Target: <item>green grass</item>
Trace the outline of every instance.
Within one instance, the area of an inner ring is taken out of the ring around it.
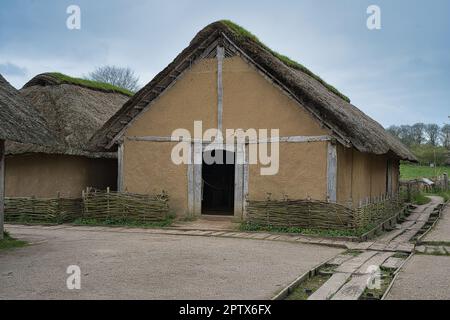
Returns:
[[[301,71],[317,80],[329,90],[346,101],[350,103],[350,99],[339,91],[334,87],[326,82],[321,78],[317,75],[301,64],[293,60],[288,57],[277,52],[271,49],[258,39],[259,38],[241,26],[229,20],[222,20],[221,22],[231,29],[236,35],[242,38],[246,38],[251,40],[257,43],[276,57],[289,67]]]
[[[394,277],[394,274],[392,270],[388,269],[381,268],[381,279],[380,288],[374,288],[370,289],[366,287],[366,288],[361,297],[360,300],[381,300],[381,299],[388,288]]]
[[[425,194],[421,193],[416,193],[412,198],[412,203],[419,205],[421,205],[429,203],[431,200],[430,198],[425,196]]]
[[[442,197],[444,200],[444,202],[446,202],[450,200],[450,190],[445,192],[443,191],[432,193],[428,194],[430,195],[434,195]]]
[[[331,276],[331,274],[323,274],[319,273],[309,278],[292,291],[286,299],[287,300],[307,300],[311,294],[321,287]]]
[[[67,75],[60,73],[55,72],[50,74],[63,83],[67,83],[81,86],[94,89],[106,91],[110,91],[120,93],[132,97],[134,93],[126,89],[106,83],[95,81],[84,79],[71,77]]]
[[[0,241],[0,250],[8,250],[10,249],[22,247],[27,245],[27,242],[25,241],[15,239],[10,236],[9,233],[5,231],[3,235],[5,237],[1,240]]]
[[[248,222],[244,222],[240,224],[239,229],[241,231],[261,231],[279,233],[285,233],[307,235],[327,237],[358,237],[371,230],[373,226],[369,226],[363,229],[355,230],[343,230],[321,229],[316,229],[293,227],[277,227],[266,225],[261,225],[253,223]]]
[[[167,227],[171,225],[173,221],[173,218],[168,218],[162,221],[149,222],[145,222],[128,219],[111,219],[101,220],[95,219],[79,218],[74,221],[73,224],[78,225],[104,226],[122,226],[129,227],[152,228],[156,228]]]
[[[450,166],[443,166],[432,168],[428,166],[424,166],[409,164],[400,164],[400,176],[402,180],[408,180],[420,178],[431,178],[442,175],[445,172],[450,173]]]

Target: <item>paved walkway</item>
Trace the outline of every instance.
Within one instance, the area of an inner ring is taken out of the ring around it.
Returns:
[[[424,300],[433,299],[447,300],[450,299],[450,211],[450,205],[447,205],[442,212],[442,216],[435,227],[422,240],[424,243],[416,248],[417,253],[407,262],[405,266],[399,273],[388,295],[387,299],[395,300],[412,299],[420,299]]]
[[[337,257],[335,265],[337,266],[331,278],[324,283],[324,285],[314,292],[309,298],[309,300],[325,300],[329,299],[338,300],[356,300],[360,298],[373,276],[373,272],[377,268],[381,266],[395,270],[397,270],[402,266],[404,259],[393,256],[398,252],[404,252],[411,253],[414,249],[414,244],[409,242],[426,224],[430,216],[437,206],[444,200],[439,197],[431,197],[430,203],[417,207],[395,230],[386,233],[374,241],[360,243],[351,245],[353,249],[363,250],[360,254],[355,257],[346,258],[342,254],[340,259]]]
[[[269,299],[300,275],[340,253],[342,249],[296,243],[203,236],[189,236],[151,233],[147,230],[60,226],[44,227],[12,226],[8,225],[7,230],[15,237],[31,241],[33,245],[22,248],[0,252],[0,299],[239,299]],[[78,265],[81,269],[81,290],[68,290],[66,283],[67,276],[66,270],[69,265]]]

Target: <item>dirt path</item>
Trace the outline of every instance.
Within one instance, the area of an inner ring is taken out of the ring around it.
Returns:
[[[289,242],[198,236],[155,234],[150,230],[138,230],[134,229],[60,226],[47,227],[7,226],[8,231],[15,237],[27,240],[34,243],[30,246],[13,250],[0,252],[0,299],[269,299],[295,278],[343,251],[343,249]],[[81,290],[69,290],[66,285],[68,265],[78,265],[81,270]]]

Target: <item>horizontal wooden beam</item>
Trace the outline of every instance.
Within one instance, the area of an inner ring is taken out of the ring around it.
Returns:
[[[288,136],[286,137],[273,137],[265,139],[261,139],[253,140],[247,137],[245,140],[245,144],[266,143],[277,143],[275,142],[284,143],[282,142],[291,143],[301,143],[318,142],[331,141],[333,137],[329,136]],[[133,141],[138,141],[161,142],[182,142],[180,141],[189,142],[194,142],[207,144],[215,142],[212,140],[207,140],[177,137],[173,136],[128,136],[127,139]]]

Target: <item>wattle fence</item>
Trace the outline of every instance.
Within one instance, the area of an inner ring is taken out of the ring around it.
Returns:
[[[28,223],[43,223],[56,224],[68,222],[72,222],[80,218],[100,221],[123,220],[129,220],[134,222],[143,223],[163,221],[169,217],[169,198],[167,194],[163,193],[156,195],[145,195],[128,193],[104,191],[96,190],[89,188],[83,192],[82,199],[69,199],[60,197],[45,199],[40,199],[32,197],[23,197],[5,198],[5,222]]]
[[[400,197],[379,196],[377,199],[367,200],[355,208],[347,204],[341,204],[323,201],[311,200],[294,200],[286,199],[280,200],[248,201],[246,213],[246,220],[250,223],[262,226],[269,227],[297,228],[327,230],[350,230],[357,231],[375,228],[387,220],[397,215],[404,210],[404,204]]]

